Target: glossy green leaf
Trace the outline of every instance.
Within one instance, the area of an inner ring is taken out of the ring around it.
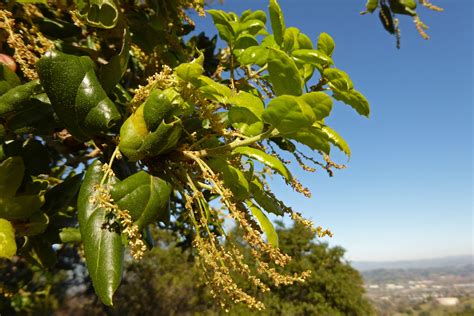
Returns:
[[[310,105],[294,96],[284,95],[272,99],[265,110],[262,115],[264,122],[270,124],[283,134],[287,134],[296,132],[302,128],[311,126],[316,118],[314,113],[310,106]]]
[[[327,135],[330,142],[337,147],[342,151],[349,157],[351,156],[351,151],[348,144],[347,143],[337,132],[328,126],[323,126],[322,131]]]
[[[244,52],[241,52],[238,59],[242,66],[243,65],[253,65],[253,64],[261,66],[265,65],[267,62],[269,54],[269,50],[266,48],[262,46],[252,46],[242,51]]]
[[[269,244],[276,248],[278,248],[279,244],[279,241],[277,233],[273,225],[266,215],[262,212],[262,210],[255,205],[250,203],[249,208],[252,214],[257,220],[259,224],[266,236],[268,243]]]
[[[380,7],[379,16],[380,20],[385,30],[391,34],[395,34],[396,30],[395,24],[394,17],[388,5],[387,5],[383,2],[382,1]]]
[[[331,58],[321,51],[317,50],[307,49],[299,49],[292,52],[292,56],[298,60],[300,60],[306,63],[313,65],[323,65],[332,64],[333,62]]]
[[[329,34],[325,33],[321,33],[318,39],[317,44],[317,49],[322,52],[327,56],[331,57],[333,53],[335,48],[335,44],[332,38]]]
[[[238,94],[234,95],[229,98],[229,103],[235,106],[239,107],[243,107],[249,109],[253,114],[259,118],[261,118],[261,116],[264,110],[264,105],[261,99],[258,97],[248,92],[242,91],[241,90]]]
[[[13,227],[11,223],[6,219],[0,218],[0,258],[6,258],[11,260],[14,255],[16,254],[17,248],[15,240],[15,232]]]
[[[417,4],[415,0],[398,0],[396,1],[391,1],[389,2],[391,11],[396,14],[400,14],[414,16],[416,15],[416,10]]]
[[[288,27],[290,28],[286,28],[284,32],[283,39],[282,49],[287,52],[291,52],[294,49],[299,49],[298,36],[300,34],[300,30],[294,27]]]
[[[2,95],[9,90],[21,84],[21,82],[18,76],[6,65],[2,63],[0,63],[0,96]]]
[[[8,220],[25,219],[38,212],[42,204],[42,200],[39,195],[27,195],[25,194],[15,195],[23,180],[25,169],[22,159],[19,157],[9,157],[0,164],[0,217]]]
[[[221,174],[225,185],[231,190],[235,199],[240,200],[245,200],[249,195],[249,184],[244,174],[239,169],[232,166],[225,160],[217,158],[208,161],[209,166],[211,167],[213,171]]]
[[[116,4],[115,0],[75,0],[79,11],[79,15],[83,18],[88,25],[99,28],[109,29],[114,28],[117,24],[119,16],[119,9]]]
[[[303,33],[299,33],[297,38],[298,44],[298,48],[301,49],[313,49],[313,44],[311,40],[307,35]]]
[[[219,35],[222,39],[230,43],[233,42],[236,30],[232,24],[233,18],[227,13],[221,10],[206,10],[211,16],[217,29],[218,29]]]
[[[249,10],[244,16],[244,13],[243,13],[240,19],[241,22],[244,22],[250,20],[257,19],[261,21],[265,24],[266,24],[267,17],[266,19],[266,14],[264,11],[260,10],[253,11],[253,12]]]
[[[281,160],[260,150],[250,147],[242,146],[234,149],[232,153],[249,157],[258,161],[269,167],[281,175],[288,181],[292,181],[292,175],[286,167],[281,161]]]
[[[262,184],[256,177],[250,183],[250,190],[254,199],[258,204],[262,208],[266,210],[267,212],[272,213],[279,216],[284,216],[285,210],[281,202],[275,199],[273,195],[267,193]]]
[[[148,130],[154,130],[167,118],[169,114],[173,109],[173,105],[168,92],[159,90],[153,90],[148,97],[143,105],[143,114],[146,125]]]
[[[334,68],[329,68],[324,70],[323,75],[329,82],[329,87],[334,90],[343,91],[348,91],[354,88],[352,81],[347,73],[341,70]]]
[[[172,189],[171,184],[157,177],[152,176],[143,171],[140,171],[117,183],[112,187],[111,192],[112,197],[118,206],[124,210],[128,210],[136,225],[142,228],[158,220],[166,223],[169,219],[168,201]]]
[[[269,140],[275,143],[281,149],[289,152],[293,152],[296,150],[296,146],[289,140],[283,137],[273,137],[269,139]]]
[[[126,27],[123,32],[123,36],[121,49],[119,53],[111,58],[109,62],[105,65],[101,67],[98,75],[102,86],[106,93],[109,93],[121,79],[127,69],[130,54],[129,52],[131,44],[131,39],[129,30]]]
[[[322,92],[311,92],[302,95],[298,98],[307,103],[312,109],[315,115],[317,121],[321,120],[328,116],[332,109],[332,101],[331,97],[326,94]]]
[[[258,19],[250,19],[239,24],[238,32],[236,33],[240,34],[244,34],[257,35],[260,31],[265,29],[265,23]]]
[[[41,92],[41,86],[37,80],[34,80],[22,85],[18,85],[0,96],[0,116],[11,112],[20,111],[24,109],[24,103],[30,100],[33,95]]]
[[[181,120],[177,119],[167,124],[163,119],[158,125],[155,131],[150,131],[145,119],[144,114],[145,102],[125,121],[120,130],[120,139],[119,148],[121,152],[131,160],[136,161],[151,156],[156,156],[169,150],[175,147],[181,135],[182,129]],[[155,122],[151,118],[155,116],[149,113],[149,120],[154,126]],[[161,111],[156,111],[156,113]]]
[[[108,220],[106,210],[98,206],[94,200],[97,196],[98,192],[95,187],[100,183],[103,176],[102,165],[99,161],[95,161],[88,169],[79,193],[78,202],[78,217],[81,234],[83,238],[84,251],[87,267],[96,293],[105,305],[113,305],[113,295],[121,282],[123,265],[124,246],[122,245],[121,236],[113,227],[107,227]]]
[[[366,5],[365,4],[366,8],[367,12],[368,12],[372,13],[378,6],[378,0],[367,0]]]
[[[370,107],[368,102],[366,98],[358,91],[354,89],[347,91],[341,91],[337,90],[333,91],[333,97],[338,100],[343,102],[349,105],[356,110],[359,114],[364,116],[369,117],[370,113]]]
[[[241,34],[237,39],[234,45],[234,47],[233,51],[237,58],[241,55],[244,50],[250,47],[257,46],[259,45],[257,40],[253,35],[247,34]]]
[[[191,62],[189,63],[183,63],[176,67],[174,70],[178,77],[185,81],[195,83],[199,76],[201,76],[204,71],[204,69],[202,65],[198,62]]]
[[[81,234],[80,229],[71,227],[65,227],[60,230],[59,235],[60,239],[62,243],[77,243],[82,242],[82,238]]]
[[[327,154],[331,153],[330,152],[330,146],[328,136],[322,131],[320,127],[316,126],[311,126],[309,127],[300,129],[300,130],[294,133],[286,135],[287,138],[294,140],[300,143],[305,145],[314,150],[318,150],[322,151]]]
[[[43,208],[46,212],[53,213],[60,211],[69,206],[78,193],[82,183],[83,174],[78,174],[71,177],[66,178],[62,183],[56,185],[45,193],[45,203]]]
[[[229,110],[228,117],[229,121],[232,125],[235,128],[245,135],[250,136],[254,136],[259,134],[262,132],[264,125],[261,116],[264,110],[264,105],[261,99],[248,92],[241,91],[236,95],[230,97],[229,103],[233,105]]]
[[[277,1],[275,0],[270,0],[269,6],[269,10],[271,25],[274,37],[277,44],[281,46],[283,42],[283,37],[285,29],[285,25],[284,20],[283,13]]]
[[[25,170],[25,168],[22,159],[19,157],[10,157],[2,162],[0,165],[0,191],[2,198],[9,197],[13,197],[20,186],[22,182]]]
[[[105,133],[117,123],[121,117],[115,105],[107,96],[95,74],[94,69],[94,64],[89,57],[79,57],[65,54],[55,51],[48,51],[37,63],[37,70],[42,84],[57,115],[67,128],[71,134],[80,140],[87,140],[95,135]]]
[[[167,152],[176,147],[177,144],[181,136],[183,130],[181,119],[177,119],[168,123],[163,121],[154,132],[150,133],[144,140],[142,147],[140,148],[139,152],[144,154],[145,158],[147,156],[153,157]]]
[[[270,49],[268,57],[268,67],[269,79],[272,85],[274,91],[277,96],[286,95],[301,95],[303,91],[302,88],[303,84],[302,79],[299,74],[298,69],[295,63],[285,52],[274,49]]]
[[[199,79],[200,83],[199,90],[202,92],[203,96],[215,101],[222,103],[228,103],[228,100],[232,93],[231,89],[225,85],[217,82],[206,76],[200,76]]]

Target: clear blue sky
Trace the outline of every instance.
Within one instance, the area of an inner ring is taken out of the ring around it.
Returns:
[[[366,0],[353,1],[333,0],[280,0],[287,26],[297,26],[315,41],[321,32],[328,32],[336,42],[334,58],[337,67],[348,72],[359,90],[365,94],[371,104],[371,117],[368,121],[340,102],[335,106],[329,124],[343,135],[350,144],[353,154],[346,170],[340,171],[331,179],[321,171],[317,175],[300,172],[295,174],[313,193],[313,198],[307,199],[291,192],[278,180],[273,185],[275,192],[283,195],[288,203],[318,224],[331,229],[336,235],[328,242],[346,247],[348,260],[393,260],[427,258],[473,253],[472,184],[473,55],[472,0],[439,0],[434,2],[445,8],[445,12],[439,13],[419,8],[422,20],[429,25],[430,41],[425,41],[418,35],[410,18],[400,16],[402,40],[400,51],[395,48],[395,39],[383,30],[377,15],[360,16]],[[268,0],[226,0],[223,5],[215,3],[214,8],[240,13],[246,9],[266,9]],[[203,19],[195,17],[199,30],[215,33],[210,17]],[[337,160],[345,162],[344,156],[334,155]]]

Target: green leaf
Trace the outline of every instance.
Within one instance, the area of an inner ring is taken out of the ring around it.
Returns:
[[[82,242],[82,237],[79,229],[78,228],[68,227],[67,227],[60,229],[59,236],[62,243],[77,243]]]
[[[5,219],[0,218],[0,258],[6,258],[11,260],[16,253],[15,231],[11,223]]]
[[[334,68],[327,68],[329,69],[324,69],[323,74],[323,75],[329,82],[329,87],[334,90],[344,91],[348,91],[354,88],[353,83],[348,74],[345,72],[341,70]]]
[[[50,213],[55,213],[61,211],[65,208],[69,206],[74,198],[77,194],[81,186],[82,182],[83,175],[82,173],[73,176],[66,179],[61,183],[56,185],[45,193],[45,203],[42,209]]]
[[[21,82],[18,76],[6,65],[2,63],[0,63],[0,95],[2,95],[9,90],[21,84]]]
[[[5,124],[8,129],[18,135],[22,135],[26,133],[32,133],[41,135],[43,134],[50,135],[54,129],[59,127],[53,113],[53,109],[50,104],[41,101],[36,98],[31,99],[21,103],[15,111],[8,114]]]
[[[122,125],[120,131],[120,139],[119,148],[122,153],[130,159],[134,161],[142,159],[145,156],[137,151],[142,147],[145,138],[149,133],[143,113],[144,109],[144,105],[140,105],[137,109]]]
[[[0,96],[0,115],[2,116],[8,113],[20,111],[24,109],[25,102],[30,100],[31,97],[36,94],[41,92],[41,86],[37,80],[33,80],[25,84],[16,86]]]
[[[307,103],[312,109],[315,115],[317,121],[321,120],[330,115],[332,107],[332,101],[331,97],[326,94],[322,92],[311,92],[302,95],[298,98]]]
[[[126,27],[123,32],[123,40],[121,49],[119,53],[111,58],[111,59],[106,65],[102,66],[99,72],[99,78],[102,86],[106,93],[110,92],[120,80],[125,73],[126,72],[130,55],[129,51],[131,43],[131,39],[129,30]]]
[[[267,212],[272,213],[279,216],[284,216],[285,211],[281,202],[277,200],[271,195],[267,193],[262,184],[256,177],[250,183],[250,190],[254,199],[259,205],[261,207],[267,211]]]
[[[261,99],[248,92],[241,91],[236,95],[232,96],[229,100],[229,103],[234,105],[229,110],[228,116],[229,120],[233,127],[241,131],[244,135],[253,136],[260,134],[262,132],[264,125],[262,121],[261,116],[264,110],[264,105]]]
[[[15,232],[13,227],[11,223],[6,219],[0,218],[0,258],[6,258],[11,260],[16,253],[17,249],[15,239]]]
[[[247,10],[249,11],[244,12],[241,17],[240,20],[241,22],[245,22],[249,20],[257,19],[261,21],[265,24],[266,24],[266,14],[264,11],[260,10],[253,11]]]
[[[15,0],[19,3],[30,4],[46,4],[47,6],[47,0]]]
[[[331,57],[335,48],[335,44],[332,38],[329,34],[325,33],[321,33],[318,39],[317,46],[318,51],[322,52],[326,55],[330,57]]]
[[[99,184],[103,176],[102,165],[99,161],[95,161],[88,169],[79,193],[78,202],[78,217],[81,234],[83,238],[84,251],[87,267],[96,293],[104,304],[109,306],[113,305],[113,295],[121,282],[123,265],[124,247],[122,243],[120,234],[111,227],[107,227],[107,211],[96,204],[98,193],[96,186]]]
[[[366,8],[367,12],[368,12],[372,13],[378,6],[378,0],[367,0],[366,4]]]
[[[25,169],[23,161],[20,157],[9,157],[0,164],[0,217],[9,220],[26,219],[38,212],[42,204],[42,200],[39,195],[15,195],[23,180]]]
[[[233,18],[227,13],[221,10],[206,10],[211,16],[217,29],[218,29],[219,35],[223,40],[230,43],[234,41],[234,37],[236,32],[232,24]]]
[[[244,175],[239,169],[232,166],[225,160],[217,158],[208,161],[209,166],[211,167],[214,172],[221,173],[223,178],[224,183],[232,192],[235,199],[240,200],[245,200],[249,195],[249,184]]]
[[[298,69],[295,63],[285,52],[275,49],[270,49],[268,60],[268,67],[269,79],[272,85],[273,89],[277,96],[286,95],[301,95],[303,91],[302,88],[303,84],[302,79],[299,74]]]
[[[269,50],[266,48],[262,46],[251,46],[240,53],[238,59],[241,65],[251,65],[253,64],[261,66],[265,65],[267,62],[269,54]]]
[[[273,225],[266,215],[256,206],[254,204],[250,203],[249,208],[252,214],[257,220],[260,226],[265,234],[267,238],[268,243],[272,246],[276,248],[278,248],[279,244],[278,236],[276,231]]]
[[[292,175],[283,163],[279,159],[260,150],[254,148],[248,147],[242,146],[244,147],[239,147],[233,150],[233,154],[243,155],[256,160],[260,162],[274,170],[284,177],[287,181],[292,182]]]
[[[297,49],[299,48],[298,37],[299,33],[300,35],[300,30],[294,27],[290,27],[285,29],[283,39],[282,49],[287,52],[291,52],[293,49]]]
[[[154,130],[167,118],[169,113],[173,110],[173,106],[172,101],[169,97],[169,93],[164,91],[157,90],[153,90],[149,96],[146,100],[143,105],[143,114],[148,130]]]
[[[145,103],[140,105],[136,111],[125,121],[120,130],[120,140],[119,147],[120,151],[132,161],[136,161],[147,157],[156,156],[169,150],[175,147],[179,140],[182,130],[181,120],[177,119],[167,124],[164,119],[159,124],[155,131],[150,131],[144,116]],[[149,114],[148,119],[154,127],[156,121],[152,118],[163,114],[158,110]]]
[[[24,166],[23,161],[20,157],[10,157],[2,162],[0,165],[0,191],[2,198],[8,197],[13,197],[20,186],[22,182],[25,170]]]
[[[96,135],[106,133],[122,118],[115,105],[107,96],[94,72],[94,62],[87,56],[79,57],[65,54],[55,51],[48,51],[37,63],[37,70],[42,84],[58,117],[64,124],[72,135],[80,140],[85,141]]]
[[[231,89],[225,85],[221,84],[206,76],[199,76],[200,85],[199,90],[202,92],[203,96],[212,100],[222,103],[228,103],[228,100],[232,93]]]
[[[316,126],[311,126],[309,127],[300,129],[300,130],[294,133],[286,135],[287,137],[307,146],[314,150],[318,150],[322,151],[327,154],[331,153],[330,152],[330,147],[328,137],[321,129],[320,127]]]
[[[416,15],[416,9],[417,5],[416,1],[412,0],[400,0],[396,1],[390,1],[390,8],[392,12],[396,14],[400,14],[414,16]]]
[[[75,0],[79,11],[79,15],[84,19],[87,24],[94,27],[108,29],[114,28],[117,24],[119,16],[119,9],[116,4],[114,0]]]
[[[292,56],[298,60],[300,60],[306,63],[317,66],[320,65],[325,65],[332,64],[333,62],[331,58],[321,51],[317,50],[309,49],[299,49],[292,52]]]
[[[313,49],[313,44],[311,40],[307,35],[303,33],[299,33],[298,36],[297,40],[298,42],[298,48],[301,49]]]
[[[349,105],[356,110],[359,114],[364,116],[369,117],[370,111],[370,107],[368,102],[366,98],[358,91],[354,89],[350,89],[352,90],[346,91],[333,90],[333,97],[338,100],[343,102]]]
[[[250,47],[259,45],[258,42],[254,36],[249,34],[241,34],[237,39],[234,45],[233,53],[237,56],[237,59],[244,50]]]
[[[200,63],[196,62],[191,62],[189,63],[183,63],[176,67],[174,70],[178,77],[185,81],[190,82],[194,84],[198,78],[200,76],[201,76],[204,71],[203,67]]]
[[[277,1],[275,0],[270,0],[269,6],[269,10],[271,25],[273,33],[276,43],[280,46],[282,45],[283,41],[283,35],[285,30],[285,26],[283,14],[281,9]]]
[[[169,221],[169,213],[168,204],[169,198],[172,188],[171,184],[157,177],[152,176],[143,171],[140,171],[122,181],[115,184],[111,190],[111,196],[119,207],[123,210],[128,210],[136,225],[142,228],[158,220],[165,222]]]
[[[265,23],[258,19],[250,19],[239,24],[238,34],[244,34],[257,35],[260,31],[265,29]]]
[[[265,110],[262,115],[263,121],[270,124],[283,134],[287,134],[296,132],[302,128],[308,127],[312,125],[316,118],[314,113],[310,106],[305,102],[296,97],[287,95],[283,95],[272,99]]]
[[[351,151],[348,144],[347,143],[337,132],[328,126],[323,126],[322,131],[327,135],[330,142],[337,147],[342,151],[349,157],[351,156]]]
[[[177,119],[169,123],[162,122],[155,131],[151,133],[144,139],[143,146],[140,148],[139,153],[143,153],[145,157],[149,156],[150,157],[157,156],[161,154],[165,153],[175,148],[181,136],[183,130],[181,119]]]

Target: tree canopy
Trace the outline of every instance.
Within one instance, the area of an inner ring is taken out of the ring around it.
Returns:
[[[242,303],[255,310],[265,309],[264,300],[259,293],[311,280],[312,261],[299,265],[291,264],[292,249],[279,245],[281,237],[267,215],[287,216],[319,237],[332,234],[305,219],[271,191],[268,178],[273,175],[304,196],[310,197],[312,193],[291,174],[293,165],[311,173],[320,168],[332,175],[334,170],[346,167],[332,161],[329,154],[335,149],[351,156],[347,141],[326,123],[336,100],[345,103],[360,115],[369,117],[369,103],[347,74],[336,66],[333,56],[336,45],[329,34],[322,32],[315,43],[297,28],[286,24],[282,10],[276,0],[269,0],[268,12],[247,10],[241,13],[208,10],[220,37],[228,46],[216,50],[216,38],[193,33],[194,23],[187,14],[190,9],[204,16],[204,2],[199,0],[149,1],[78,0],[74,1],[1,1],[0,20],[1,56],[0,75],[0,256],[47,271],[62,261],[61,255],[72,253],[84,257],[95,292],[103,304],[112,306],[123,276],[124,258],[140,260],[153,245],[152,231],[157,228],[175,231],[182,247],[192,249],[210,292],[223,309],[233,303]],[[412,1],[381,1],[367,2],[369,13],[379,8],[386,28],[393,34],[393,14],[409,14],[417,18]],[[233,221],[240,231],[247,250],[232,245],[233,238],[224,225],[226,219]],[[313,153],[310,157],[300,150],[308,147]],[[298,289],[286,293],[298,296]]]

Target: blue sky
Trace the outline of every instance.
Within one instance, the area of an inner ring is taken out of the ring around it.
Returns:
[[[426,258],[473,253],[472,182],[472,147],[473,30],[472,21],[473,5],[471,0],[440,0],[435,2],[446,9],[443,13],[432,12],[422,8],[418,10],[423,21],[430,26],[431,40],[425,41],[418,35],[410,18],[401,16],[401,50],[395,49],[395,39],[383,30],[377,15],[359,16],[366,1],[320,0],[280,0],[287,26],[296,26],[315,41],[321,32],[328,32],[336,42],[334,57],[337,67],[349,73],[356,86],[369,100],[372,110],[370,120],[361,117],[345,104],[336,104],[328,123],[346,138],[351,147],[353,154],[347,169],[336,173],[332,179],[323,172],[312,174],[296,172],[297,177],[312,190],[313,198],[307,199],[290,191],[279,181],[273,182],[274,191],[284,196],[287,203],[318,224],[331,229],[336,236],[328,240],[330,244],[343,246],[347,251],[346,257],[350,260],[396,260]],[[224,4],[214,3],[213,8],[240,13],[246,9],[266,9],[268,0],[226,0]],[[203,19],[194,17],[199,30],[215,33],[210,17]],[[334,159],[345,162],[344,156],[335,154]]]

